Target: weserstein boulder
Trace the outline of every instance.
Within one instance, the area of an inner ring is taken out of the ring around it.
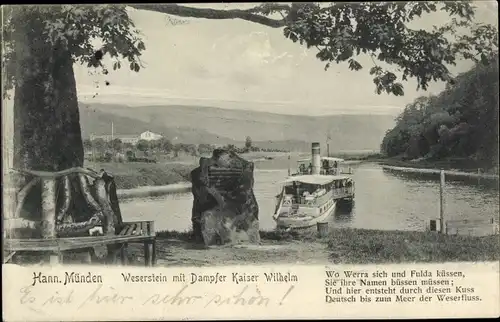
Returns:
[[[193,200],[192,217],[193,232],[196,239],[206,245],[237,243],[245,242],[255,244],[260,243],[258,217],[259,209],[253,190],[254,180],[253,176],[254,164],[240,157],[232,151],[216,149],[211,158],[200,157],[199,166],[191,172]]]

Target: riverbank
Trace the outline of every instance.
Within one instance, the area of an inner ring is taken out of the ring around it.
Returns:
[[[498,175],[483,173],[479,173],[467,172],[452,170],[443,170],[446,176],[459,178],[478,179],[494,180],[498,181],[499,177]],[[406,173],[425,174],[439,175],[442,170],[435,169],[421,168],[399,167],[394,166],[382,165],[382,169],[393,171]]]
[[[328,238],[318,238],[315,230],[308,230],[300,233],[296,232],[261,231],[261,245],[231,245],[206,247],[191,242],[191,232],[162,231],[157,233],[158,266],[174,265],[185,266],[215,266],[223,263],[227,265],[254,264],[274,264],[278,263],[299,264],[371,264],[425,262],[494,261],[500,260],[500,246],[497,236],[478,237],[445,235],[429,232],[389,231],[354,229],[333,229]],[[142,264],[142,248],[138,245],[131,246],[130,259],[140,265]]]
[[[117,197],[120,199],[143,198],[157,197],[160,196],[172,194],[178,194],[189,193],[191,192],[192,184],[189,182],[180,182],[166,185],[158,186],[144,186],[128,189],[117,189]]]
[[[261,245],[228,245],[208,247],[192,242],[190,232],[168,231],[158,231],[156,243],[157,266],[191,266],[204,267],[226,265],[258,265],[293,264],[325,265],[332,264],[382,264],[415,263],[470,262],[495,261],[500,260],[500,245],[498,235],[481,237],[449,235],[443,235],[431,232],[391,231],[368,230],[343,228],[344,229],[333,229],[327,238],[319,238],[314,230],[298,232],[261,231]],[[129,265],[144,266],[143,247],[140,243],[130,243],[128,257]],[[20,254],[19,263],[34,264],[44,261],[41,254]],[[66,264],[79,264],[87,262],[85,254],[70,253],[64,259]]]
[[[176,186],[168,187],[173,184],[179,184],[184,185],[190,181],[190,172],[197,167],[199,158],[192,157],[191,159],[166,161],[161,163],[151,163],[131,162],[119,163],[115,162],[101,163],[86,162],[85,166],[96,170],[104,169],[114,175],[118,190],[127,190],[142,187],[140,191],[128,192],[124,191],[120,192],[123,196],[135,196],[136,192],[139,196],[156,196],[169,193],[189,192],[184,186],[179,192]],[[438,175],[441,168],[445,170],[448,177],[453,178],[485,179],[494,182],[498,182],[498,174],[493,171],[486,172],[479,170],[471,160],[455,159],[431,161],[426,160],[416,161],[405,161],[394,158],[388,158],[378,153],[353,154],[343,153],[331,153],[332,156],[344,158],[346,165],[354,165],[360,163],[374,162],[382,165],[385,169],[409,174],[424,175]],[[255,163],[255,170],[280,170],[289,168],[295,172],[298,160],[309,157],[309,153],[299,152],[249,152],[240,156]]]
[[[96,170],[103,169],[114,176],[116,185],[118,190],[128,189],[132,189],[144,186],[143,190],[149,187],[155,187],[190,182],[190,172],[198,165],[193,162],[173,162],[157,163],[127,162],[123,163],[113,162],[102,163],[96,162],[85,162],[84,167]]]
[[[482,174],[493,175],[498,175],[498,170],[494,171],[493,169],[486,171],[479,165],[475,162],[469,159],[458,159],[436,160],[429,161],[429,160],[410,161],[395,159],[397,158],[384,158],[382,157],[377,159],[371,159],[371,161],[375,161],[382,165],[387,166],[405,168],[430,169],[441,170],[441,169],[449,171],[468,173],[473,173],[477,174],[479,169]]]
[[[178,184],[184,184],[190,181],[190,172],[198,166],[199,162],[199,157],[185,158],[181,160],[173,160],[156,163],[132,162],[94,162],[86,161],[84,167],[96,170],[103,169],[114,176],[117,189],[121,190],[135,189],[140,187],[144,187],[142,191],[137,191],[140,195],[149,189],[154,194],[159,191],[170,191],[167,185]],[[254,162],[256,169],[266,170],[275,169],[287,169],[289,164],[295,170],[297,160],[309,154],[305,153],[265,152],[250,152],[239,155],[247,160]],[[127,192],[123,192],[123,195],[130,194]],[[288,158],[290,154],[290,161]]]

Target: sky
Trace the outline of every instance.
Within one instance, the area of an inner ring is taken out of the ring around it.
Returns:
[[[367,67],[360,71],[350,71],[345,64],[333,66],[326,72],[323,65],[315,56],[314,50],[309,50],[285,38],[280,30],[240,20],[181,19],[189,24],[173,25],[168,22],[168,16],[160,13],[131,9],[130,16],[141,31],[147,48],[142,57],[145,67],[138,74],[125,68],[107,75],[92,75],[87,67],[74,64],[79,100],[88,103],[110,103],[134,106],[155,105],[200,105],[234,109],[241,109],[300,115],[344,114],[399,114],[405,105],[422,95],[436,94],[444,88],[444,84],[432,84],[427,92],[416,91],[416,82],[405,83],[405,96],[375,95],[372,78],[367,71],[371,66],[366,59],[358,60]],[[3,151],[12,146],[13,108],[12,100],[4,100],[2,105]],[[498,25],[498,10],[496,1],[474,1],[477,8],[476,21]],[[414,23],[413,27],[425,29],[448,19],[446,15],[434,14]],[[189,6],[218,8],[222,9],[251,7],[256,4],[189,4]],[[473,65],[462,62],[450,70],[455,73],[466,71]],[[7,153],[10,158],[3,158],[9,163],[13,154]],[[109,86],[103,85],[106,80],[110,82]]]
[[[282,29],[276,29],[241,20],[218,20],[173,18],[180,19],[188,23],[173,26],[165,14],[134,9],[130,9],[130,16],[142,33],[146,49],[141,58],[146,67],[138,73],[132,72],[125,68],[106,75],[91,75],[87,67],[74,65],[79,99],[87,103],[98,102],[124,104],[133,106],[182,104],[211,106],[224,108],[245,109],[290,114],[310,114],[314,115],[348,113],[398,114],[407,104],[419,96],[437,93],[445,87],[443,83],[433,83],[427,91],[416,91],[416,81],[404,82],[405,94],[402,98],[386,94],[376,95],[372,76],[367,72],[373,65],[368,57],[362,57],[358,60],[366,67],[360,71],[350,71],[346,64],[333,64],[329,70],[324,71],[324,64],[315,57],[316,50],[306,48],[284,37]],[[476,21],[498,25],[497,2],[476,1]],[[434,14],[414,23],[413,27],[426,29],[447,19],[446,14]],[[186,5],[218,8],[242,8],[256,6],[252,4],[190,4]],[[449,68],[454,73],[464,72],[473,65],[469,62],[459,62],[457,66]],[[103,84],[109,80],[109,87]]]

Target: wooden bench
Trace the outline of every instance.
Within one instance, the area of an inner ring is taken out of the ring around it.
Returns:
[[[4,204],[4,237],[3,246],[8,255],[4,257],[4,263],[12,260],[16,253],[34,252],[39,253],[48,253],[51,263],[61,263],[65,254],[84,251],[91,257],[92,247],[116,245],[108,248],[108,262],[115,259],[119,249],[122,264],[127,264],[127,247],[129,243],[144,243],[145,266],[154,266],[156,261],[155,237],[154,221],[121,222],[121,213],[118,225],[120,231],[110,230],[106,233],[105,227],[93,224],[96,228],[100,227],[102,235],[93,236],[89,235],[81,237],[71,237],[61,236],[56,233],[56,217],[67,215],[68,205],[71,199],[71,194],[66,195],[62,208],[58,210],[56,206],[57,202],[57,180],[61,180],[65,187],[70,188],[68,175],[77,175],[80,180],[81,188],[85,195],[85,199],[94,207],[95,211],[102,214],[106,206],[108,216],[107,220],[108,224],[116,219],[108,217],[116,215],[110,205],[99,204],[89,192],[88,181],[85,177],[100,179],[103,173],[99,174],[89,169],[79,168],[73,168],[61,171],[54,172],[23,170],[15,170],[15,174],[28,175],[33,177],[25,186],[14,188],[7,184],[7,196],[8,202]],[[42,185],[41,196],[42,219],[38,221],[20,218],[20,212],[28,193],[38,182]],[[37,226],[42,238],[16,238],[15,235],[6,237],[6,228],[9,232],[12,227],[16,228]],[[96,198],[103,198],[102,194]]]
[[[49,254],[51,264],[63,263],[64,252],[86,249],[98,246],[111,245],[120,245],[120,251],[121,263],[127,265],[127,247],[129,243],[144,243],[144,260],[146,266],[154,266],[156,263],[156,239],[154,225],[154,221],[136,221],[134,222],[126,222],[118,235],[91,236],[85,237],[58,238],[42,239],[4,239],[4,250],[10,253],[4,259],[4,263],[9,262],[16,253],[29,252],[44,252]]]

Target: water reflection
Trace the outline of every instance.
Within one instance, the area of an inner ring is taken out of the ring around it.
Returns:
[[[351,222],[353,219],[353,211],[355,207],[355,201],[353,201],[352,206],[353,207],[348,207],[344,206],[336,207],[335,211],[333,215],[333,220],[335,224],[345,224]]]
[[[356,167],[353,177],[356,185],[355,202],[351,210],[339,207],[332,217],[332,225],[336,227],[346,227],[387,230],[424,230],[430,219],[439,218],[439,176],[422,177],[386,171],[376,164],[362,164]],[[191,226],[192,194],[184,194],[150,199],[128,200],[120,203],[125,220],[154,220],[158,230],[187,230]],[[446,219],[498,218],[499,206],[499,189],[492,189],[487,186],[467,183],[466,181],[446,181],[445,192],[445,205]],[[254,190],[259,206],[260,229],[271,230],[275,228],[275,223],[272,217],[275,206],[275,196],[280,184],[287,177],[287,169],[281,170],[256,170]]]

